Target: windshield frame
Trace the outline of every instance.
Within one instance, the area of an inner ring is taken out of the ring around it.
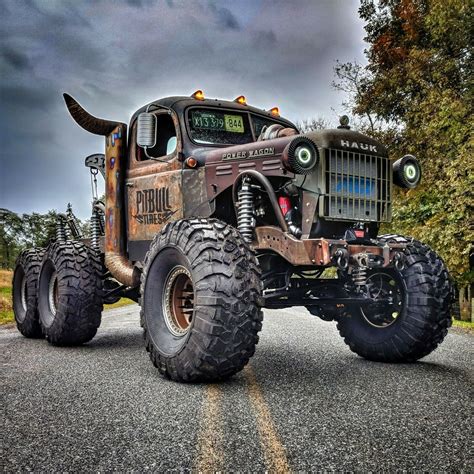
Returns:
[[[194,140],[191,134],[191,131],[189,123],[189,112],[193,109],[216,109],[220,111],[237,113],[248,116],[248,120],[251,128],[252,142],[247,143],[252,143],[256,142],[258,138],[255,134],[255,128],[253,118],[254,115],[266,120],[272,121],[286,127],[293,127],[297,130],[296,126],[287,122],[286,120],[281,120],[277,117],[271,117],[249,110],[243,110],[240,108],[225,107],[221,106],[203,105],[196,104],[187,107],[184,112],[185,129],[190,142],[197,146],[205,148],[210,147],[222,148],[234,146],[243,146],[238,144],[209,144],[200,143]]]

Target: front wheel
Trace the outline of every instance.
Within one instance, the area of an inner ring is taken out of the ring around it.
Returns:
[[[260,273],[255,256],[238,232],[231,227],[215,219],[194,219],[179,221],[169,224],[155,237],[146,256],[141,283],[141,319],[147,349],[154,364],[162,374],[176,381],[188,382],[222,380],[234,374],[243,368],[255,351],[262,319],[261,304]]]
[[[388,362],[413,362],[431,353],[443,340],[451,323],[451,282],[446,268],[441,258],[427,246],[417,241],[404,239],[398,236],[391,236],[388,240],[407,243],[405,268],[401,271],[384,269],[375,270],[370,273],[367,280],[367,290],[372,298],[390,299],[392,303],[386,306],[379,304],[351,310],[339,317],[337,326],[340,333],[353,352],[369,360]]]

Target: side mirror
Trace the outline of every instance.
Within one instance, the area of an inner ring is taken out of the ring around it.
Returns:
[[[153,113],[144,112],[144,113],[139,114],[138,118],[137,127],[137,145],[143,148],[154,147],[156,144],[156,134],[157,130],[156,117]]]

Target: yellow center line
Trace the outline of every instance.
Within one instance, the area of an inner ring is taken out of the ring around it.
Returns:
[[[221,390],[219,385],[211,384],[206,387],[205,401],[202,410],[200,432],[198,436],[198,446],[199,450],[197,459],[195,465],[195,472],[204,473],[214,473],[223,471],[222,429],[220,415],[220,406]]]
[[[287,473],[291,472],[284,447],[282,444],[272,419],[271,414],[252,368],[249,364],[244,370],[249,396],[255,412],[260,441],[263,448],[263,452],[267,467],[269,472]]]

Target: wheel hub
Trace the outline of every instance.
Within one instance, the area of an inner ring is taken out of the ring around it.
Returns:
[[[395,322],[402,311],[404,294],[402,287],[395,277],[387,273],[378,272],[371,275],[367,278],[367,296],[375,300],[379,299],[390,300],[392,304],[379,304],[375,303],[361,308],[362,314],[369,324],[376,327],[383,328],[389,326]]]
[[[184,267],[180,265],[173,268],[168,275],[165,285],[165,290],[163,296],[163,309],[165,322],[168,329],[173,335],[179,337],[183,336],[189,331],[191,326],[194,308],[194,291],[190,272]]]

